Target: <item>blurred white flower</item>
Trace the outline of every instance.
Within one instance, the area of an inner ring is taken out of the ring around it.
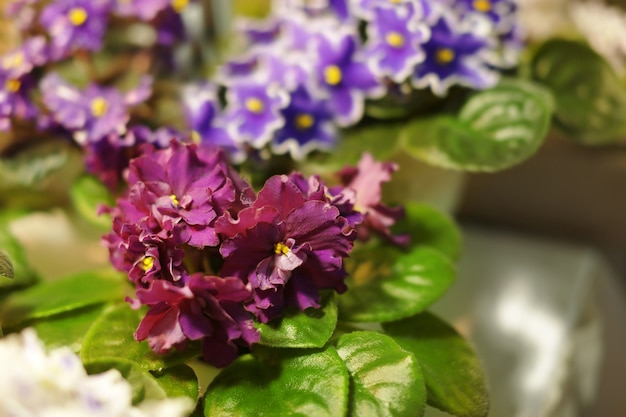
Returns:
[[[567,7],[568,0],[517,0],[519,17],[520,23],[527,38],[533,41],[542,41],[560,35],[567,31],[571,23],[567,14]]]
[[[131,405],[132,395],[131,386],[116,369],[99,374],[88,376],[78,356],[67,348],[60,348],[47,353],[42,342],[38,338],[34,330],[26,329],[20,334],[13,334],[0,339],[0,416],[23,417],[185,417],[192,411],[194,404],[190,398],[177,398],[142,402],[137,407]]]
[[[569,10],[572,21],[578,30],[586,39],[592,48],[606,59],[615,69],[619,73],[623,73],[626,66],[626,14],[622,9],[607,5],[601,2],[575,2],[569,6]]]

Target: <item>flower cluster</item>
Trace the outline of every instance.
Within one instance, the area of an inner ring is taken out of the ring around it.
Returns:
[[[396,167],[391,164],[377,163],[367,154],[358,166],[341,173],[342,185],[329,188],[316,177],[306,178],[298,173],[270,177],[258,194],[227,163],[223,149],[202,145],[184,144],[173,140],[169,148],[161,151],[146,145],[141,156],[131,161],[129,172],[129,191],[110,211],[113,217],[113,231],[104,237],[114,266],[127,274],[136,287],[136,299],[130,301],[134,307],[147,306],[148,311],[134,335],[140,340],[147,339],[153,351],[164,353],[173,348],[182,348],[191,340],[202,340],[204,359],[217,366],[225,366],[260,338],[253,321],[267,322],[279,316],[288,305],[302,310],[320,305],[320,290],[346,291],[343,260],[349,255],[358,233],[367,238],[372,232],[401,244],[407,239],[391,235],[388,228],[404,213],[386,207],[380,203],[380,187]]]
[[[217,82],[226,92],[225,101],[219,101],[216,94],[205,93],[202,104],[198,103],[197,88],[215,92],[217,86],[203,86],[189,89],[183,100],[196,103],[188,108],[189,126],[198,140],[212,142],[216,136],[207,134],[208,130],[218,129],[231,134],[227,147],[236,152],[246,148],[258,149],[269,147],[275,154],[289,153],[298,160],[314,149],[328,149],[335,144],[338,128],[354,125],[363,117],[366,99],[376,99],[401,85],[409,89],[428,89],[438,96],[445,96],[452,85],[459,85],[481,90],[497,83],[501,69],[515,64],[521,44],[514,0],[326,0],[312,2],[303,0],[275,1],[271,16],[262,21],[244,21],[240,26],[247,42],[245,53],[221,66]],[[220,136],[222,146],[228,137]]]
[[[13,334],[0,339],[0,390],[4,393],[0,397],[0,416],[11,416],[82,417],[86,416],[101,417],[169,417],[186,416],[194,407],[194,402],[185,397],[159,400],[147,400],[136,406],[132,405],[132,391],[130,383],[115,369],[98,374],[88,375],[79,357],[66,347],[57,349],[47,353],[43,344],[32,329],[26,329],[20,334]]]
[[[138,146],[143,143],[162,144],[163,132],[153,132],[145,125],[151,121],[134,110],[152,95],[152,76],[144,75],[135,87],[123,93],[115,86],[115,82],[124,77],[131,64],[138,44],[116,52],[117,58],[109,68],[103,69],[96,65],[94,56],[106,46],[108,34],[139,24],[143,31],[141,48],[144,61],[149,60],[154,68],[162,67],[171,60],[171,45],[185,37],[181,14],[190,1],[150,0],[53,0],[49,1],[19,0],[9,3],[5,13],[17,22],[23,39],[22,45],[0,56],[0,130],[9,130],[14,125],[37,126],[38,130],[73,138],[87,153],[87,168],[98,176],[113,190],[121,179],[121,172],[128,164],[129,159],[138,154]],[[73,75],[84,88],[79,88],[63,79],[57,71],[65,68],[64,73]],[[78,70],[87,67],[88,77],[81,77]],[[68,65],[75,65],[74,74],[67,71]],[[141,63],[140,74],[146,65]],[[81,64],[69,64],[72,60]],[[169,132],[165,144],[169,142]]]

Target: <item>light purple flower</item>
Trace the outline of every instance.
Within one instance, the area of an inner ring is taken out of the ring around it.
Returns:
[[[329,93],[329,104],[337,122],[342,126],[348,126],[357,122],[363,115],[365,96],[381,96],[385,89],[368,67],[356,54],[358,47],[357,38],[351,34],[344,33],[342,34],[324,35],[316,37],[316,53],[318,57],[316,68],[317,82]]]
[[[284,122],[280,112],[288,103],[288,95],[276,84],[269,85],[259,82],[249,82],[244,84],[234,85],[229,88],[227,95],[227,105],[224,116],[224,122],[228,131],[236,142],[248,144],[257,149],[264,147],[271,139],[276,130],[283,126]]]
[[[517,18],[516,13],[517,7],[514,0],[452,0],[452,7],[456,9],[462,18],[469,16],[486,19],[491,25],[497,33],[501,33],[510,31]]]
[[[40,66],[46,63],[48,59],[45,38],[40,35],[35,37],[26,39],[21,46],[6,53],[0,56],[0,70],[6,76],[14,79],[18,79],[32,71],[35,67]]]
[[[17,118],[23,120],[30,120],[37,116],[38,110],[30,97],[30,93],[33,89],[34,83],[31,75],[26,75],[19,78],[11,78],[0,70],[0,131],[6,131],[10,129],[12,125],[12,119]]]
[[[77,50],[82,49],[95,51],[101,48],[104,35],[107,27],[108,15],[112,5],[111,0],[55,0],[44,8],[40,16],[40,22],[46,28],[51,39],[51,54],[56,59],[60,59]]]
[[[498,73],[491,68],[488,61],[493,49],[494,39],[464,30],[459,22],[449,15],[442,15],[436,23],[431,28],[431,37],[423,46],[426,56],[425,60],[416,67],[412,80],[415,87],[419,88],[430,87],[434,94],[444,96],[452,85],[458,84],[477,89],[484,89],[495,85],[499,77]]]
[[[302,159],[310,152],[314,150],[328,150],[335,145],[337,138],[336,128],[333,122],[334,115],[330,108],[328,100],[315,97],[304,87],[300,87],[290,95],[290,104],[281,112],[284,120],[284,126],[277,131],[271,145],[273,152],[280,154],[289,152],[294,159]]]
[[[200,273],[189,276],[186,286],[178,287],[166,281],[155,281],[146,289],[141,288],[137,290],[137,301],[132,304],[136,307],[146,305],[150,307],[134,335],[139,341],[147,339],[150,346],[155,352],[162,354],[173,348],[183,348],[189,340],[202,340],[204,359],[216,367],[226,367],[239,355],[239,347],[249,348],[252,344],[259,341],[260,335],[254,327],[252,318],[244,309],[243,305],[251,299],[251,292],[238,278],[209,276]]]
[[[319,307],[320,296],[319,291],[323,289],[333,289],[339,292],[347,290],[343,281],[346,275],[343,265],[343,258],[347,257],[356,236],[353,230],[348,227],[345,219],[339,215],[339,210],[327,202],[308,198],[287,175],[271,177],[265,184],[252,206],[240,211],[237,220],[226,214],[216,222],[216,230],[225,238],[219,250],[225,260],[222,271],[224,275],[235,276],[250,284],[254,292],[254,303],[247,307],[262,321],[266,322],[279,314],[285,306],[293,305],[302,310],[311,307]]]
[[[368,60],[379,77],[388,77],[396,83],[400,83],[404,81],[411,75],[416,64],[424,60],[425,55],[420,45],[428,39],[430,32],[428,28],[414,13],[399,13],[396,9],[379,7],[373,11],[375,17],[367,25],[368,40],[366,46]]]

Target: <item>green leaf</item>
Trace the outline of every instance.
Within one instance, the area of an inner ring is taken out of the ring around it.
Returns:
[[[185,365],[181,365],[163,372],[156,376],[143,369],[133,361],[121,358],[101,358],[85,363],[85,367],[90,375],[105,372],[111,369],[117,369],[130,384],[132,388],[132,401],[135,405],[146,400],[158,400],[168,398],[185,396],[190,398],[194,401],[198,399],[199,390],[196,376],[192,369]]]
[[[106,214],[98,215],[97,210],[99,205],[104,204],[109,206],[113,205],[114,201],[112,196],[104,184],[94,177],[86,175],[79,178],[71,187],[70,194],[73,204],[77,211],[82,216],[93,225],[97,227],[101,230],[106,231],[111,228],[111,220],[110,216]]]
[[[80,151],[74,146],[64,140],[50,140],[46,141],[38,141],[33,145],[8,158],[0,158],[0,206],[13,207],[37,207],[45,208],[64,203],[67,198],[67,184],[72,183],[74,179],[84,168]]]
[[[441,410],[460,417],[482,417],[487,415],[489,406],[485,377],[479,361],[471,346],[450,326],[436,317],[428,313],[425,313],[392,323],[385,323],[383,327],[386,333],[392,337],[401,347],[415,355],[422,369],[426,383],[428,404]]]
[[[413,315],[424,310],[445,293],[455,278],[455,270],[449,260],[436,250],[426,247],[413,247],[407,253],[392,247],[380,245],[353,251],[346,263],[349,274],[346,283],[349,289],[338,298],[340,319],[344,321],[359,322],[383,322],[396,320]]]
[[[423,415],[426,402],[426,391],[421,369],[414,355],[404,350],[391,338],[383,334],[371,332],[356,332],[342,335],[337,342],[337,352],[346,364],[351,380],[350,411],[349,415],[357,417],[399,417],[410,416],[417,417]]]
[[[456,260],[459,255],[461,247],[461,235],[453,219],[435,208],[425,204],[410,202],[404,205],[406,217],[398,222],[393,229],[395,233],[408,232],[410,233],[412,245],[427,246],[437,250],[452,260]]]
[[[530,64],[533,78],[552,90],[556,103],[555,121],[557,125],[573,139],[589,145],[601,145],[621,139],[626,135],[626,88],[609,64],[586,44],[574,41],[553,39],[543,44],[536,52]]]
[[[552,98],[547,90],[530,82],[521,80],[503,80],[498,86],[475,94],[465,103],[457,117],[443,115],[410,121],[401,134],[401,144],[408,153],[421,160],[441,167],[469,171],[492,172],[512,166],[528,158],[539,148],[549,128],[553,105]]]
[[[83,361],[91,362],[103,357],[112,358],[124,358],[134,362],[143,369],[161,371],[199,355],[200,351],[198,344],[192,344],[182,351],[175,351],[166,355],[159,355],[153,352],[146,341],[138,342],[134,337],[134,333],[145,313],[145,310],[133,310],[128,304],[120,304],[111,308],[96,320],[85,337],[80,355]]]
[[[85,336],[90,328],[106,308],[106,305],[101,304],[53,316],[42,319],[28,325],[34,327],[39,337],[45,344],[49,348],[57,348],[63,346],[68,346],[75,352],[79,352],[82,346]]]
[[[6,299],[6,303],[0,309],[0,322],[7,326],[15,326],[30,320],[48,317],[85,307],[110,301],[123,299],[123,290],[126,283],[124,278],[118,273],[110,269],[82,272],[65,278],[49,282],[43,282],[18,293],[13,293]]]
[[[344,416],[347,411],[349,378],[345,365],[334,348],[329,346],[322,350],[287,349],[274,349],[255,356],[248,354],[239,358],[217,376],[209,386],[205,395],[205,416],[270,416],[274,417],[301,416],[331,417]]]
[[[12,235],[7,227],[0,225],[0,264],[0,276],[9,277],[13,279],[0,279],[0,293],[8,289],[19,288],[26,287],[35,283],[37,279],[35,272],[30,267],[26,259],[26,255],[19,241]]]
[[[310,308],[302,312],[297,309],[289,309],[281,318],[274,320],[267,324],[257,323],[256,326],[260,332],[261,337],[260,344],[268,346],[279,347],[302,348],[319,348],[323,347],[333,334],[337,321],[337,307],[336,298],[334,293],[326,293],[321,300],[321,305],[319,309]]]

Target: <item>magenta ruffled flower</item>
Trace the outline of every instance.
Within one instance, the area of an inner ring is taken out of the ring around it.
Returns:
[[[320,290],[333,289],[340,293],[346,290],[343,280],[347,276],[342,262],[352,248],[356,234],[348,225],[346,219],[340,216],[338,209],[327,202],[316,199],[309,199],[287,175],[273,177],[268,180],[252,206],[239,212],[237,220],[226,214],[215,223],[216,231],[225,238],[219,250],[225,260],[222,273],[238,277],[251,285],[254,291],[254,303],[247,307],[262,321],[266,322],[280,314],[285,306],[293,305],[302,310],[311,307],[319,307]]]
[[[254,327],[252,319],[243,306],[251,298],[251,292],[239,279],[230,277],[224,278],[197,273],[190,276],[185,286],[179,287],[165,281],[155,281],[149,288],[137,290],[137,299],[133,304],[137,307],[144,305],[151,307],[134,334],[137,340],[148,340],[149,345],[155,352],[163,354],[173,348],[184,348],[190,340],[202,340],[203,357],[208,362],[218,367],[225,367],[238,357],[239,346],[249,348],[251,344],[258,342],[260,335]]]
[[[357,167],[348,167],[341,170],[338,174],[345,188],[336,187],[331,191],[339,198],[348,191],[355,194],[349,194],[352,205],[351,211],[362,213],[363,217],[362,223],[358,224],[357,231],[360,240],[368,240],[372,232],[380,235],[403,247],[409,243],[409,235],[392,235],[389,229],[398,220],[404,216],[404,211],[402,207],[390,208],[381,203],[382,183],[390,181],[392,173],[397,170],[397,165],[389,162],[382,163],[375,161],[369,153],[365,153],[359,162]]]

